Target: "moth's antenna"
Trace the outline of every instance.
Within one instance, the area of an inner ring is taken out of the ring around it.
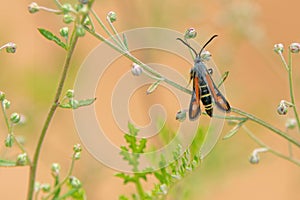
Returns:
[[[194,49],[186,42],[180,38],[177,38],[177,40],[181,41],[181,42],[191,49],[195,54],[196,58],[198,54],[197,53],[195,50],[196,49]]]
[[[200,58],[202,52],[207,45],[216,37],[219,35],[213,35],[204,45],[201,49],[198,55],[199,55]]]

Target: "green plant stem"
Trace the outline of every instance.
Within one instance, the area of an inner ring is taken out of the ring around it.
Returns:
[[[300,147],[300,143],[293,138],[288,135],[284,132],[276,128],[272,125],[262,120],[251,114],[245,112],[236,108],[231,108],[231,111],[235,113],[239,114],[246,117],[250,120],[257,123],[258,124],[262,126],[263,126],[268,129],[289,141],[298,147]]]
[[[142,62],[138,59],[132,55],[127,51],[125,51],[119,48],[112,43],[108,40],[99,34],[85,27],[85,30],[89,32],[91,34],[98,39],[102,41],[112,48],[120,53],[126,57],[130,60],[139,65],[145,70],[159,79],[157,80],[161,80],[174,87],[180,90],[189,94],[192,94],[192,92],[188,89],[172,81],[167,78],[162,76],[161,74],[154,70],[150,67]]]
[[[139,176],[137,174],[133,175],[135,176],[135,183],[136,189],[139,195],[140,200],[141,199],[144,199],[144,191],[142,186],[140,182]]]
[[[3,102],[1,102],[1,107],[2,111],[5,121],[6,125],[8,129],[9,134],[11,131],[11,129],[7,115],[6,110],[4,107]]]
[[[292,106],[294,113],[297,123],[299,133],[300,131],[300,121],[295,102],[294,91],[293,87],[292,72],[292,54],[289,50],[289,54],[288,71],[289,88],[290,93],[291,103],[294,105]]]
[[[124,50],[128,50],[126,46],[122,41],[122,40],[119,35],[116,29],[113,24],[110,20],[108,16],[107,15],[106,19],[111,29],[116,36],[116,37],[118,41],[121,45]]]
[[[20,143],[16,137],[13,132],[13,124],[11,124],[10,125],[9,120],[7,116],[6,109],[4,107],[3,102],[1,102],[1,107],[2,111],[5,121],[8,131],[8,135],[9,133],[13,138],[13,139],[16,143],[19,148],[22,152],[22,153],[26,153],[28,162],[28,165],[31,165],[32,163],[31,159],[30,159],[26,150],[24,146]]]
[[[114,42],[118,47],[124,50],[128,50],[127,49],[123,47],[123,43],[121,41],[120,43],[116,40],[114,35],[110,33],[110,32],[102,21],[93,9],[91,9],[92,16],[93,15],[96,19],[96,20],[99,24],[101,27],[106,33]]]
[[[258,144],[263,147],[268,149],[268,151],[279,157],[289,161],[299,166],[300,166],[300,162],[299,161],[292,158],[293,157],[287,156],[285,155],[280,153],[280,152],[274,150],[270,147],[265,144],[258,138],[244,125],[243,128],[250,137]]]
[[[289,71],[289,65],[287,64],[283,55],[280,51],[278,54],[279,55],[282,62],[286,70]]]
[[[60,188],[61,188],[61,186],[67,182],[69,178],[72,174],[75,164],[75,153],[73,153],[71,165],[66,176],[65,177],[59,184],[57,184],[47,196],[43,198],[43,200],[47,200],[48,199]]]
[[[195,56],[193,52],[189,47],[188,49],[193,60],[195,60],[195,58],[196,54]],[[190,44],[186,38],[184,36],[184,40],[187,44],[191,45]]]
[[[66,79],[68,70],[70,66],[70,62],[78,39],[78,37],[75,33],[76,30],[75,27],[72,36],[70,45],[68,50],[63,68],[63,70],[56,93],[53,103],[48,114],[45,122],[42,129],[38,142],[35,152],[32,165],[30,167],[30,173],[28,191],[28,195],[27,200],[32,200],[34,191],[34,186],[36,177],[36,173],[38,161],[42,145],[47,131],[51,121],[58,106],[63,87]]]
[[[100,40],[104,42],[111,47],[122,54],[129,59],[139,65],[145,70],[146,70],[150,73],[160,78],[163,78],[163,81],[172,86],[188,94],[192,94],[192,91],[187,88],[180,85],[166,78],[162,75],[151,68],[133,56],[127,51],[123,51],[123,50],[117,47],[102,36],[86,28],[87,31],[95,37]],[[298,147],[300,147],[300,143],[293,138],[289,136],[284,132],[278,129],[253,115],[250,114],[236,108],[231,108],[232,112],[239,114],[248,118],[252,121],[263,126],[277,134],[294,144]],[[286,64],[285,60],[283,58],[283,62]]]

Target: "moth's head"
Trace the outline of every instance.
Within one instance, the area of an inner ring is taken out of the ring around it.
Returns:
[[[189,44],[185,41],[180,38],[178,38],[176,39],[182,42],[182,43],[192,50],[195,55],[195,59],[194,62],[197,63],[201,62],[202,58],[201,60],[201,55],[204,49],[214,38],[218,36],[219,35],[213,35],[203,46],[199,52],[198,54],[195,49],[190,46],[190,44]]]
[[[202,61],[200,54],[197,54],[194,60],[195,63],[198,63]]]

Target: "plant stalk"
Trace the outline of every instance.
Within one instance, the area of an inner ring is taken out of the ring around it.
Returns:
[[[70,66],[70,62],[77,42],[78,38],[79,37],[75,34],[72,35],[71,43],[68,50],[63,68],[63,72],[62,72],[60,80],[53,103],[48,114],[40,135],[37,146],[35,152],[32,164],[30,167],[30,175],[29,180],[28,193],[27,200],[32,200],[33,198],[34,188],[36,176],[36,172],[40,153],[41,152],[41,148],[49,126],[51,121],[58,106],[59,101],[65,81],[67,76],[68,70]]]
[[[296,106],[295,101],[294,91],[293,87],[292,72],[292,55],[290,54],[292,54],[289,50],[289,54],[288,71],[289,88],[291,103],[294,105],[292,106],[294,113],[297,123],[299,133],[300,131],[300,121]]]
[[[276,128],[272,125],[262,120],[251,114],[245,112],[236,108],[231,108],[232,112],[234,112],[241,115],[246,117],[250,120],[257,123],[258,124],[265,127],[266,128],[270,130],[275,133],[284,138],[288,141],[292,143],[298,147],[300,147],[300,142],[297,141],[284,132]]]

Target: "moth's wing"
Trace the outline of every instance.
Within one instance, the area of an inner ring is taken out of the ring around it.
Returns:
[[[216,86],[211,77],[208,73],[205,75],[208,87],[214,100],[214,101],[218,108],[227,112],[230,112],[231,109],[229,104],[225,97],[222,94]]]
[[[193,121],[193,120],[197,120],[201,113],[200,104],[200,99],[201,91],[198,82],[198,77],[194,76],[196,77],[193,77],[193,90],[189,107],[189,119]]]

